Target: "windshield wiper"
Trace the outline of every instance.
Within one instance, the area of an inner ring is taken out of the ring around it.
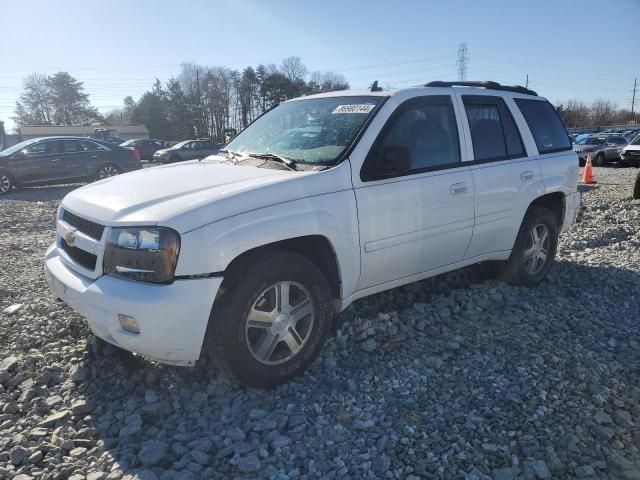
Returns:
[[[227,149],[221,149],[217,151],[219,152],[217,153],[224,153],[226,154],[228,159],[230,159],[234,164],[238,163],[238,160],[243,157],[240,153],[234,152]]]
[[[264,152],[266,153],[253,153],[247,154],[251,157],[273,161],[283,164],[291,170],[298,171],[297,164],[294,160],[276,154]]]

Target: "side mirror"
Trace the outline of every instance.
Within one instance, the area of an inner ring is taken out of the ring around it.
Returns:
[[[411,169],[411,153],[407,147],[396,145],[384,146],[379,155],[376,157],[375,162],[374,175],[378,178],[383,178],[400,176],[405,174]]]

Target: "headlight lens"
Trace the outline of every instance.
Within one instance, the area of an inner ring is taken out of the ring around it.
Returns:
[[[103,263],[104,273],[133,280],[156,283],[169,283],[173,281],[175,269],[180,247],[180,235],[172,229],[162,227],[134,228],[113,228],[108,234]]]

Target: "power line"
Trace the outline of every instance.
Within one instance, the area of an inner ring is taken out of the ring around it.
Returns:
[[[459,45],[457,63],[456,63],[458,74],[458,80],[462,81],[466,80],[467,76],[468,60],[468,51],[467,44],[468,43],[464,42]]]

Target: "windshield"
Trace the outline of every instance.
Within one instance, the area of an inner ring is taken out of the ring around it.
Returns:
[[[191,140],[187,140],[180,142],[176,144],[169,148],[173,149],[177,149],[181,148],[187,144],[191,142]]]
[[[32,140],[27,140],[19,143],[0,152],[4,155],[10,155],[21,150],[34,143],[39,140],[35,139],[30,139]]]
[[[384,97],[374,96],[341,96],[291,101],[282,104],[263,115],[242,132],[225,147],[229,151],[245,154],[258,153],[270,153],[303,163],[326,163],[335,161],[351,143],[359,130]]]
[[[606,138],[596,137],[587,137],[577,141],[576,144],[581,145],[600,145],[604,143],[605,143]]]
[[[639,135],[635,137],[635,139],[630,142],[630,145],[640,145],[640,135]]]

